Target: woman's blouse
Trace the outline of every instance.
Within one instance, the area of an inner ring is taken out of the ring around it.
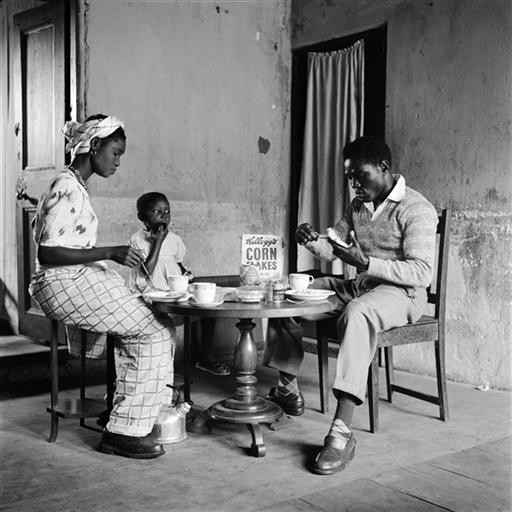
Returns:
[[[34,239],[37,249],[40,245],[45,246],[75,248],[92,248],[96,243],[97,236],[98,220],[92,208],[87,191],[78,181],[72,171],[65,169],[54,179],[39,200],[35,218],[34,231]],[[36,272],[52,266],[41,266],[36,256]]]

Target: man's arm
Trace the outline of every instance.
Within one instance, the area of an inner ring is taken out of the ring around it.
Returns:
[[[316,233],[316,239],[304,243],[304,247],[307,249],[318,258],[324,261],[331,262],[337,259],[338,256],[334,254],[332,245],[326,238],[318,238],[318,233]],[[342,219],[337,222],[333,227],[340,236],[343,239],[347,240],[350,231],[353,229],[349,207],[345,213]]]

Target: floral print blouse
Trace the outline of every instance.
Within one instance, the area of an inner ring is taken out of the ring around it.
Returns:
[[[91,248],[96,244],[98,223],[98,219],[92,208],[88,193],[69,169],[65,169],[54,179],[40,198],[34,220],[34,239],[37,249],[39,245],[48,246],[56,246],[72,248]],[[43,268],[36,259],[36,271]]]

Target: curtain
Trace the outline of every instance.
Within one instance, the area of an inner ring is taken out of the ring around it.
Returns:
[[[333,52],[308,54],[308,77],[306,114],[300,187],[299,191],[298,224],[309,222],[318,232],[323,232],[341,218],[349,198],[349,193],[344,172],[342,152],[344,145],[363,134],[364,99],[364,40],[360,40],[348,48]],[[298,270],[317,269],[329,273],[337,273],[354,274],[351,269],[344,268],[340,260],[330,263],[321,262],[304,248],[298,246],[297,266]]]

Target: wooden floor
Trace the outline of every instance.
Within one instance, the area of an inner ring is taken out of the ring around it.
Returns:
[[[316,476],[307,469],[319,449],[330,422],[330,415],[319,414],[315,357],[307,354],[300,385],[306,400],[306,413],[286,428],[276,431],[263,428],[267,455],[258,459],[247,454],[251,436],[244,427],[219,425],[209,434],[190,433],[184,442],[166,446],[166,455],[152,461],[139,461],[101,454],[96,449],[101,434],[78,426],[75,420],[62,420],[56,443],[48,443],[49,423],[47,381],[29,394],[3,388],[0,405],[1,425],[1,469],[0,511],[124,511],[282,511],[450,511],[471,512],[512,511],[511,484],[512,448],[511,394],[503,391],[480,391],[468,385],[449,383],[450,420],[445,423],[438,420],[436,406],[398,395],[392,404],[380,400],[381,430],[375,434],[368,433],[368,415],[366,405],[357,409],[354,427],[357,440],[356,456],[345,471],[331,476]],[[194,411],[199,412],[215,401],[231,394],[232,377],[215,377],[196,371],[193,389]],[[398,372],[399,381],[425,391],[435,388],[433,379]],[[274,383],[275,373],[262,367],[258,372],[258,388],[262,394]],[[92,395],[103,396],[104,386],[90,387]],[[65,396],[76,396],[76,389],[66,389]]]

